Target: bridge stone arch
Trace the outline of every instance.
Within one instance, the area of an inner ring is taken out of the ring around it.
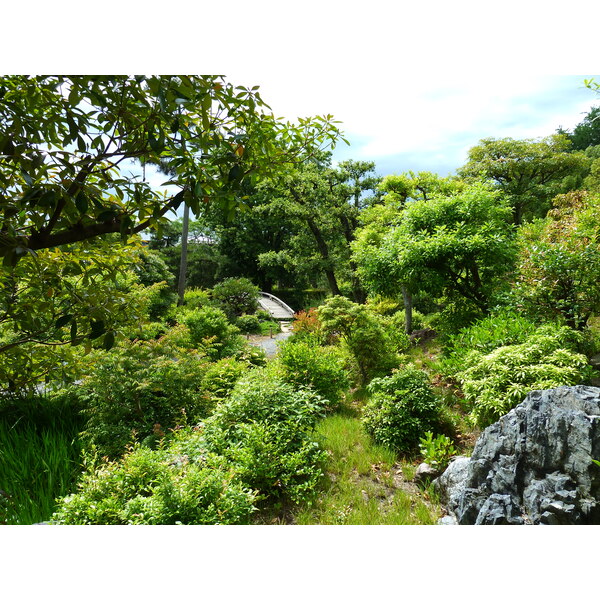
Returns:
[[[288,321],[292,320],[295,313],[295,311],[284,302],[272,294],[260,291],[259,294],[259,304],[262,309],[270,313],[274,319],[282,321]]]

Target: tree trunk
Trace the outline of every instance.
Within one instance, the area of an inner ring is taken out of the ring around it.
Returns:
[[[402,294],[404,303],[405,313],[405,331],[408,336],[412,333],[412,318],[413,306],[412,295],[405,286],[402,286]]]
[[[178,287],[178,305],[181,306],[184,302],[184,295],[186,284],[188,249],[189,212],[189,206],[186,204],[184,208],[182,233],[181,242],[181,254]]]
[[[328,264],[329,262],[329,250],[321,231],[312,218],[307,218],[307,224],[315,239],[319,251],[327,266],[324,267],[324,271],[326,275],[331,291],[333,295],[341,295],[337,282],[334,271]]]

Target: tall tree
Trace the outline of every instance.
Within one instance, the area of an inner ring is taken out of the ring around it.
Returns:
[[[398,297],[404,286],[414,292],[419,291],[425,292],[436,298],[444,297],[449,305],[457,306],[465,315],[473,311],[483,315],[488,311],[490,298],[504,276],[514,265],[515,246],[511,226],[506,220],[511,210],[499,192],[480,182],[466,187],[459,193],[448,196],[439,195],[426,202],[410,202],[395,218],[393,227],[384,227],[374,222],[360,231],[354,246],[354,254],[362,280],[370,291]]]
[[[212,199],[236,207],[231,195],[245,178],[274,172],[277,168],[311,154],[322,144],[334,144],[340,135],[331,116],[300,120],[296,126],[278,120],[269,113],[256,88],[235,87],[218,76],[136,77],[119,76],[37,77],[12,76],[0,78],[0,185],[2,200],[0,251],[7,264],[14,264],[27,252],[68,244],[113,232],[127,236],[153,226],[185,202],[196,215],[203,200]],[[174,191],[168,194],[154,190],[147,181],[124,176],[119,168],[129,159],[158,164],[165,159],[176,176],[164,178]]]
[[[570,142],[565,135],[556,135],[538,140],[515,140],[510,138],[498,139],[485,139],[469,150],[468,161],[458,172],[463,177],[490,180],[502,190],[513,208],[513,222],[518,225],[527,220],[537,217],[544,217],[550,207],[551,200],[556,194],[566,192],[579,186],[588,171],[590,160],[582,153],[569,152]]]

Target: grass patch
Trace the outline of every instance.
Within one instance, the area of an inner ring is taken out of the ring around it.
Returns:
[[[21,421],[14,424],[0,421],[0,511],[0,523],[11,524],[29,524],[38,523],[49,519],[56,507],[55,499],[73,491],[80,469],[80,449],[77,431],[69,428],[41,428],[32,422]]]
[[[295,519],[298,524],[356,524],[365,525],[388,524],[434,524],[440,511],[437,506],[430,505],[416,488],[409,489],[410,485],[404,479],[402,466],[397,463],[395,453],[389,449],[373,444],[359,421],[351,416],[336,414],[321,421],[317,427],[317,432],[328,455],[327,477],[321,493],[316,501],[296,514]]]

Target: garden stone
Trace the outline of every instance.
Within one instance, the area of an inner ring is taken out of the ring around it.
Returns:
[[[449,514],[442,522],[446,525],[454,519],[459,524],[600,524],[600,467],[591,461],[600,459],[600,388],[586,386],[575,386],[530,392],[523,402],[482,433],[476,444],[471,458],[461,457],[453,461],[442,475],[434,481],[434,485]]]
[[[423,462],[417,467],[414,478],[414,483],[421,483],[429,481],[440,475],[439,469],[436,469],[427,463]]]

